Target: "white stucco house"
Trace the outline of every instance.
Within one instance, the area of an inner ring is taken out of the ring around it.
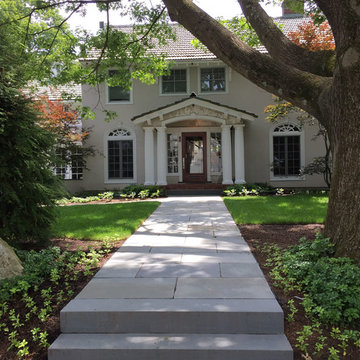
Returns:
[[[95,87],[82,85],[82,105],[92,108],[99,100],[107,110],[115,111],[118,115],[116,119],[109,122],[104,121],[105,114],[99,108],[95,110],[96,120],[84,122],[83,126],[93,128],[88,143],[98,151],[97,156],[87,159],[87,169],[75,180],[67,180],[67,187],[71,191],[119,189],[129,184],[156,184],[160,185],[202,183],[224,184],[243,183],[268,183],[273,186],[290,187],[324,187],[325,183],[320,175],[300,176],[299,169],[311,161],[314,157],[323,155],[325,151],[321,139],[313,140],[318,126],[301,126],[295,116],[275,124],[268,123],[263,109],[274,101],[272,95],[259,88],[227,66],[211,53],[193,47],[191,43],[193,36],[182,27],[176,25],[177,41],[169,43],[165,49],[173,65],[170,75],[161,77],[154,85],[146,85],[134,79],[131,91],[126,91],[120,87],[110,87],[105,84]],[[291,16],[276,19],[284,24],[284,32],[293,31],[304,18]]]

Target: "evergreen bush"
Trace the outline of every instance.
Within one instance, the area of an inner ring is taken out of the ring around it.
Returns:
[[[12,245],[18,245],[30,242],[38,244],[45,244],[49,237],[49,230],[55,216],[55,199],[61,196],[63,192],[60,180],[54,176],[50,165],[54,160],[54,139],[49,132],[37,126],[38,114],[34,109],[32,102],[12,86],[0,74],[0,237]]]

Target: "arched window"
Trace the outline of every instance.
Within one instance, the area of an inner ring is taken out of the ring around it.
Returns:
[[[272,174],[273,179],[280,178],[285,178],[298,177],[300,174],[300,170],[303,165],[303,134],[303,130],[301,126],[297,124],[287,123],[277,125],[272,131],[271,138],[271,146],[270,153],[271,151]]]
[[[109,132],[106,142],[107,146],[107,178],[109,182],[126,182],[129,180],[135,180],[135,138],[131,132],[123,128],[119,128]]]

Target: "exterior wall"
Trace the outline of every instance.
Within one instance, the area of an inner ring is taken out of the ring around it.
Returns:
[[[98,152],[97,156],[88,158],[87,167],[92,170],[85,171],[83,180],[70,182],[72,191],[89,190],[118,189],[124,187],[126,183],[109,184],[105,182],[104,171],[106,137],[109,132],[118,128],[123,128],[136,134],[136,183],[144,183],[145,176],[144,171],[144,131],[140,125],[135,125],[130,119],[138,115],[172,103],[182,99],[187,96],[160,95],[160,81],[153,85],[145,85],[134,79],[133,85],[132,104],[107,104],[105,84],[101,84],[97,87],[83,86],[83,105],[88,106],[95,111],[96,121],[84,121],[83,127],[92,129],[88,145],[93,145]],[[199,87],[199,78],[200,71],[198,65],[191,66],[191,64],[177,67],[182,68],[186,67],[189,72],[189,96],[193,91],[200,97],[226,105],[257,114],[258,118],[253,121],[246,120],[244,129],[245,147],[245,178],[248,183],[269,183],[274,186],[291,187],[321,187],[325,185],[321,176],[307,176],[302,180],[280,181],[270,181],[270,169],[271,163],[269,155],[270,147],[270,133],[272,125],[266,122],[264,108],[273,102],[271,95],[251,83],[239,74],[227,68],[227,89],[226,93],[210,94],[200,94]],[[311,139],[317,131],[317,126],[305,127],[305,161],[306,165],[315,156],[321,156],[325,151],[320,139],[315,141]],[[102,108],[119,113],[114,121],[105,122]],[[177,176],[167,176],[168,183],[178,182]],[[203,66],[221,66],[219,61],[212,65],[211,62],[206,62]],[[215,180],[216,176],[211,179]]]

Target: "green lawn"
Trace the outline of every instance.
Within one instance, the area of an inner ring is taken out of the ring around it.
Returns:
[[[225,197],[224,201],[237,224],[297,224],[324,223],[326,215],[328,200],[328,196],[294,195],[280,196],[236,197]]]
[[[124,203],[100,205],[82,205],[58,207],[58,219],[52,230],[54,237],[64,237],[80,239],[103,240],[110,237],[115,237],[121,239],[129,237],[138,227],[160,204],[159,202],[134,202],[130,203]]]

